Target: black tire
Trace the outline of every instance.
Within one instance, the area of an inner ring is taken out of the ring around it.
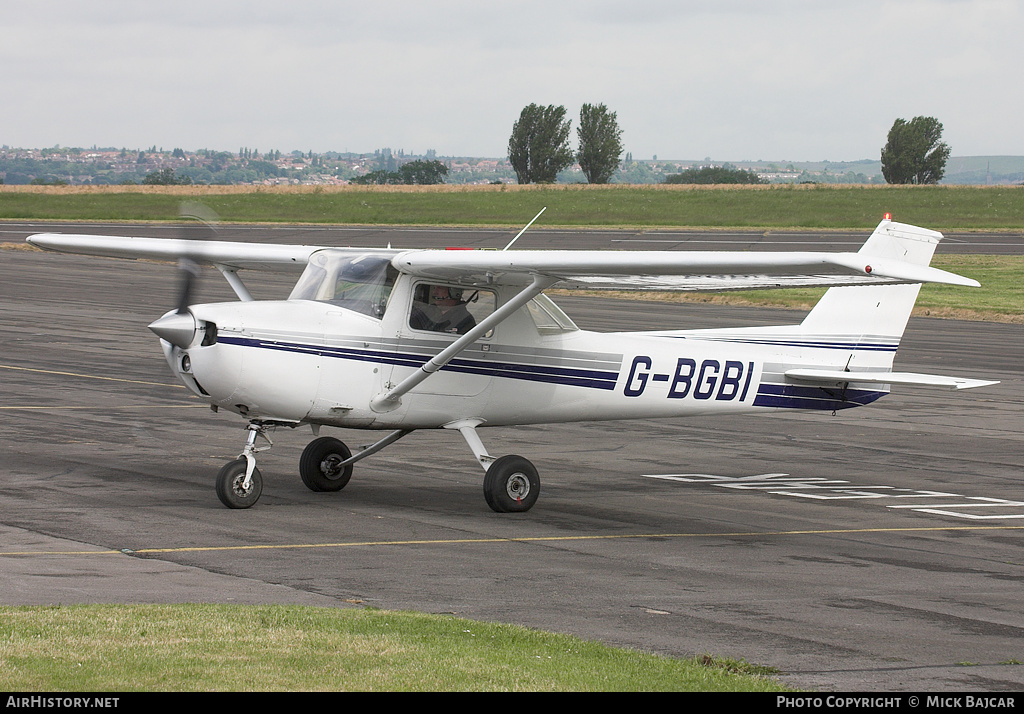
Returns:
[[[300,457],[299,470],[303,483],[313,492],[330,492],[342,490],[350,480],[353,469],[352,464],[340,468],[339,463],[351,457],[351,452],[344,443],[337,439],[329,437],[321,437],[309,443]]]
[[[487,470],[484,481],[484,495],[489,508],[499,513],[528,511],[536,502],[540,492],[540,480],[537,470],[529,460],[515,455],[508,455],[495,460]]]
[[[221,502],[229,508],[238,509],[249,508],[257,502],[261,495],[263,486],[261,472],[255,468],[250,479],[250,484],[247,490],[242,488],[247,467],[247,459],[241,458],[226,464],[219,472],[216,479],[216,493]]]

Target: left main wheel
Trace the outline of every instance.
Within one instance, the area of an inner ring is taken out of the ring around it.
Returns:
[[[216,490],[218,497],[225,506],[235,509],[249,508],[257,502],[262,492],[262,478],[258,469],[254,469],[248,487],[244,487],[245,475],[247,467],[247,459],[241,458],[226,464],[219,472],[216,479]]]
[[[515,455],[508,455],[497,459],[491,464],[486,473],[483,487],[486,502],[492,510],[499,513],[528,511],[536,503],[540,490],[540,480],[537,470],[529,460]]]
[[[347,446],[339,440],[331,437],[321,437],[309,443],[300,457],[299,470],[303,483],[311,490],[317,492],[327,492],[338,491],[345,487],[351,478],[353,465],[340,466],[341,463],[351,457],[351,453]]]

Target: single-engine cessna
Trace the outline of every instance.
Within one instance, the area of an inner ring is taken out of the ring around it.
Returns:
[[[119,258],[180,259],[184,274],[198,265],[215,265],[238,295],[238,302],[190,305],[187,279],[178,308],[151,323],[173,373],[199,398],[248,420],[248,440],[238,458],[226,464],[216,477],[216,493],[228,508],[247,508],[258,502],[263,486],[256,455],[270,446],[268,430],[309,424],[315,437],[301,455],[298,473],[312,491],[339,491],[349,482],[354,464],[418,429],[458,430],[485,472],[483,487],[486,502],[495,512],[527,512],[536,502],[541,487],[536,467],[520,455],[490,456],[478,433],[478,427],[740,413],[765,414],[784,409],[836,410],[868,404],[887,394],[892,384],[972,388],[996,382],[892,371],[894,357],[922,282],[977,286],[976,281],[928,266],[942,234],[884,219],[857,253],[791,252],[588,251],[488,250],[424,250],[368,249],[56,234],[33,235],[27,241],[43,249]],[[549,288],[709,291],[814,285],[830,287],[801,323],[789,326],[618,333],[581,331],[543,291]],[[288,300],[255,301],[237,274],[242,270],[302,271]],[[386,431],[384,437],[354,454],[341,440],[318,434],[324,426]]]

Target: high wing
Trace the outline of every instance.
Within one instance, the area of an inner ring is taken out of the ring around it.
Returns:
[[[707,291],[781,287],[936,282],[977,288],[978,282],[927,265],[943,234],[931,230],[888,220],[884,219],[857,253],[796,252],[598,251],[477,251],[452,253],[445,251],[411,251],[400,254],[393,261],[397,269],[419,276],[475,284],[528,282],[537,277],[554,278],[562,288]]]
[[[561,288],[708,291],[784,287],[933,282],[978,287],[977,281],[928,266],[926,260],[903,259],[903,251],[888,249],[888,233],[929,245],[928,257],[942,234],[885,220],[858,253],[705,251],[564,251],[508,250],[504,251],[394,250],[393,264],[398,270],[419,277],[467,285],[528,285],[538,279]],[[214,265],[223,270],[302,270],[313,253],[326,247],[63,234],[39,234],[29,237],[27,242],[44,249],[98,256],[168,260],[186,256],[199,263]],[[363,249],[329,249],[357,252]]]
[[[27,238],[28,243],[43,249],[69,253],[130,259],[173,260],[182,257],[188,257],[200,264],[216,265],[235,270],[245,269],[271,271],[288,271],[304,269],[311,254],[323,248],[319,246],[263,244],[252,243],[91,235],[46,233],[33,235]]]
[[[475,285],[528,283],[535,276],[553,277],[561,288],[705,291],[782,287],[934,282],[977,287],[976,281],[942,270],[891,258],[854,253],[798,252],[612,251],[456,251],[427,250],[402,252],[392,262],[399,270],[420,277]]]

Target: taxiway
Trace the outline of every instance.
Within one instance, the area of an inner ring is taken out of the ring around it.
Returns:
[[[493,454],[520,453],[535,462],[543,479],[541,500],[528,514],[496,515],[483,503],[481,471],[458,434],[418,432],[357,465],[350,485],[340,493],[312,493],[298,480],[297,462],[310,430],[277,430],[274,449],[260,458],[266,486],[258,506],[245,512],[224,509],[213,492],[213,476],[242,449],[245,422],[230,414],[213,414],[174,382],[147,324],[175,304],[173,266],[3,249],[0,259],[0,603],[157,602],[294,603],[407,609],[527,625],[678,656],[709,652],[776,667],[796,687],[847,690],[1020,690],[1024,683],[1024,559],[1024,408],[1024,331],[1020,326],[913,318],[896,359],[898,369],[1002,380],[998,386],[959,393],[919,388],[899,389],[873,406],[843,412],[688,420],[589,423],[482,431]],[[571,297],[556,300],[584,329],[667,329],[732,324],[781,324],[799,321],[800,313],[693,304],[676,305]],[[290,278],[251,275],[246,282],[257,297],[285,296]],[[199,300],[234,299],[223,280],[211,273],[200,289]],[[349,235],[316,238],[294,227],[286,242],[360,244]],[[5,225],[3,241],[19,242],[40,227]],[[349,444],[370,443],[374,434],[330,430]],[[277,234],[248,229],[234,239],[275,240]],[[403,246],[405,234],[375,236]],[[92,225],[63,230],[112,232]]]

